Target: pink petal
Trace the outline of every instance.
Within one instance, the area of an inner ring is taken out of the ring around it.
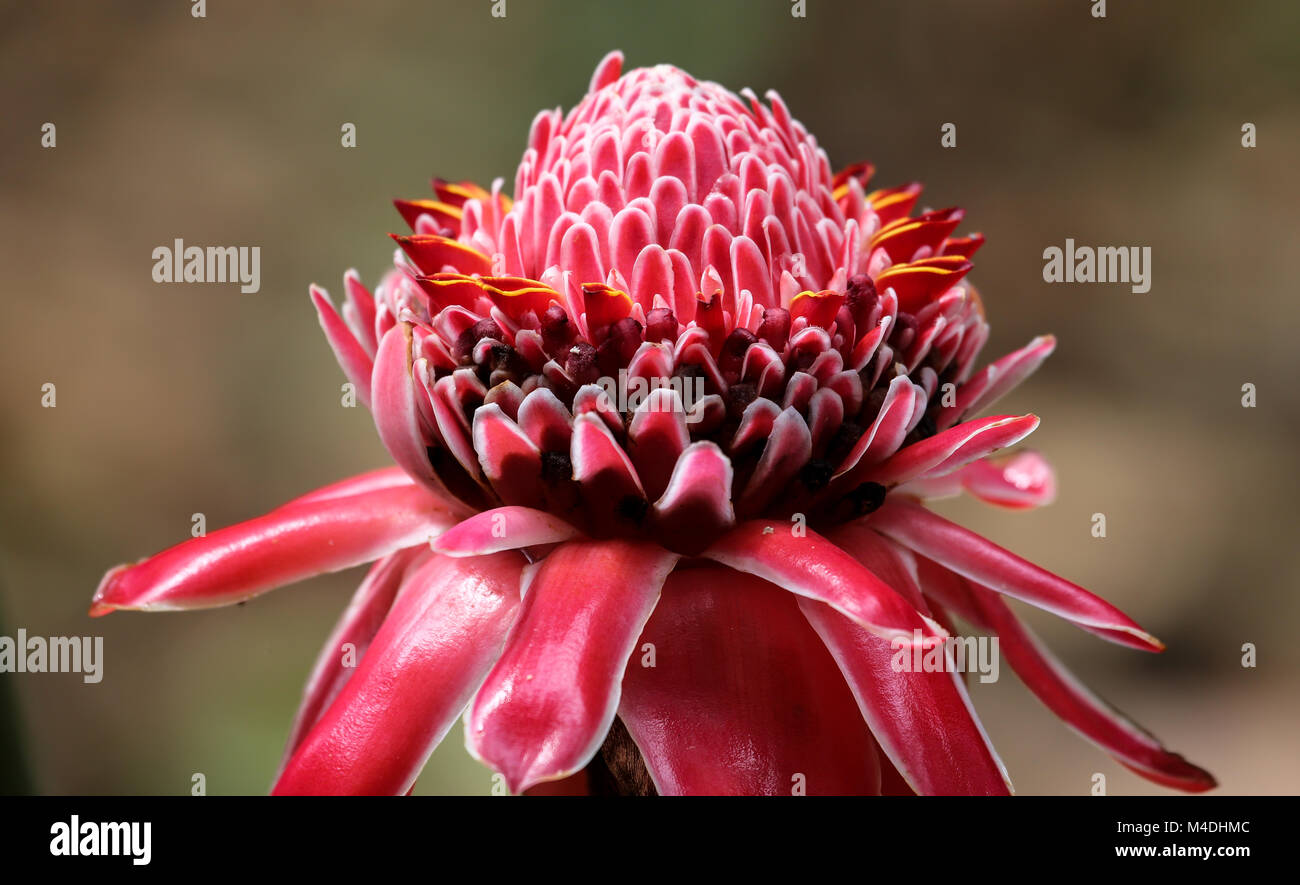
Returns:
[[[423,556],[428,557],[427,549],[420,546],[405,549],[376,562],[369,571],[319,654],[304,690],[302,702],[287,741],[282,768],[354,672],[354,667],[344,664],[345,647],[349,646],[354,662],[361,659],[383,622],[409,569]]]
[[[986,502],[1017,509],[1045,506],[1054,500],[1056,493],[1055,474],[1049,462],[1037,452],[1023,451],[1004,458],[979,460],[960,470],[962,485],[967,491]]]
[[[892,659],[895,654],[912,654],[906,649],[896,653],[889,642],[867,632],[828,606],[801,598],[798,605],[841,667],[841,672],[852,688],[862,713],[885,753],[912,790],[921,795],[1010,795],[1010,782],[977,717],[958,673],[945,672],[893,672]],[[951,667],[951,652],[945,652]]]
[[[538,388],[527,395],[520,406],[517,423],[537,448],[543,452],[569,452],[572,434],[572,417],[569,411],[549,388]]]
[[[580,284],[599,283],[605,279],[605,270],[602,263],[600,249],[596,233],[590,224],[578,223],[569,228],[564,235],[560,246],[562,266],[573,273],[575,281]]]
[[[570,455],[573,477],[579,484],[589,512],[599,525],[607,526],[628,516],[629,502],[644,502],[644,492],[634,468],[625,451],[614,438],[604,420],[594,413],[578,415],[574,421]]]
[[[879,465],[866,471],[863,479],[885,485],[898,484],[912,479],[948,473],[1003,448],[1016,444],[1038,427],[1039,420],[1036,416],[1027,415],[1022,417],[1005,416],[969,421],[907,446],[894,454]]]
[[[655,147],[654,163],[657,176],[672,176],[684,186],[683,203],[690,199],[690,195],[696,193],[694,147],[686,132],[674,131],[663,137]],[[677,212],[673,211],[669,220],[670,224],[676,218]],[[663,205],[656,199],[656,205]]]
[[[810,399],[808,409],[808,423],[812,441],[812,450],[814,457],[821,458],[836,433],[843,423],[845,415],[845,405],[840,395],[828,387],[822,387]]]
[[[605,55],[598,64],[590,82],[588,91],[593,93],[613,83],[619,78],[624,58],[621,51],[615,50]]]
[[[1027,509],[1047,505],[1054,500],[1056,493],[1056,480],[1052,467],[1039,453],[1032,451],[1021,451],[1008,456],[980,459],[946,475],[912,480],[898,487],[897,493],[914,495],[923,499],[931,499],[955,496],[964,490],[986,502],[1013,509]]]
[[[429,459],[426,441],[420,430],[415,384],[412,374],[411,343],[411,327],[403,322],[389,329],[381,339],[375,361],[371,387],[372,411],[380,438],[397,464],[419,483],[448,502],[456,502],[457,498],[445,487],[434,471]],[[457,509],[468,510],[462,503]]]
[[[580,534],[577,529],[548,512],[519,506],[507,506],[479,513],[448,529],[433,542],[433,550],[454,557],[474,556],[566,541]]]
[[[798,780],[810,795],[874,794],[880,785],[874,743],[842,677],[814,632],[803,621],[790,594],[762,580],[715,565],[675,570],[667,580],[659,603],[627,665],[619,714],[642,753],[659,793],[667,795],[789,795]],[[645,666],[647,643],[653,646],[654,666]]]
[[[800,599],[801,609],[831,652],[852,689],[862,713],[885,754],[913,791],[923,795],[1007,795],[1011,791],[1007,775],[972,707],[960,674],[954,672],[952,652],[945,652],[946,671],[928,672],[914,667],[911,649],[897,649],[892,643],[866,631],[823,604]],[[852,526],[833,533],[832,537],[864,565],[908,597],[920,599],[920,592],[906,566],[884,540],[868,529]],[[900,669],[895,667],[897,656],[904,655]]]
[[[585,765],[598,749],[614,719],[625,664],[659,596],[661,585],[679,557],[653,544],[621,540],[568,542],[551,553],[543,562],[527,593],[502,655],[475,698],[466,717],[466,744],[471,753],[502,773],[511,792],[520,792],[540,782],[562,778]]]
[[[99,616],[114,609],[169,610],[213,607],[238,602],[274,588],[323,573],[355,566],[432,539],[455,522],[443,503],[417,485],[403,485],[378,488],[351,495],[316,498],[288,503],[261,517],[191,539],[136,564],[119,566],[107,572],[93,598],[91,613]]]
[[[472,439],[472,432],[459,393],[461,388],[458,383],[464,376],[461,369],[452,375],[440,378],[434,383],[430,403],[439,435],[455,459],[464,469],[466,475],[474,480],[479,481],[480,466]],[[476,377],[471,370],[462,370],[476,381]]]
[[[972,415],[991,405],[1031,375],[1054,350],[1056,343],[1054,336],[1049,335],[1036,338],[1023,348],[1007,355],[986,367],[959,387],[954,405],[941,409],[937,418],[937,426],[942,429],[952,425],[964,415]]]
[[[653,506],[651,512],[651,526],[661,540],[673,548],[687,552],[702,550],[707,544],[735,524],[735,516],[731,499],[733,472],[731,461],[714,442],[702,441],[690,445],[677,460],[671,479],[664,493]]]
[[[896,637],[911,645],[915,630],[922,630],[926,647],[942,637],[942,632],[928,622],[896,591],[832,542],[808,529],[798,537],[793,523],[773,523],[756,520],[742,523],[706,550],[702,555],[735,569],[764,579],[791,592],[827,604],[870,631],[888,640]]]
[[[751,516],[760,513],[807,463],[811,457],[811,435],[803,416],[793,408],[785,408],[775,420],[760,458],[737,504],[738,510],[742,515]]]
[[[658,498],[668,486],[679,457],[690,442],[684,406],[678,393],[670,388],[658,388],[651,391],[634,413],[628,429],[629,444],[628,450],[636,471],[650,497]]]
[[[891,495],[879,510],[867,517],[872,528],[922,555],[935,560],[958,574],[1061,616],[1108,640],[1147,651],[1161,651],[1165,646],[1114,606],[1086,590],[1023,559],[988,540],[931,512],[919,504]]]
[[[541,452],[520,427],[506,415],[498,404],[485,404],[475,410],[472,428],[474,447],[484,474],[501,500],[509,504],[530,507],[541,507],[546,499],[542,480]]]
[[[373,367],[372,359],[347,325],[339,315],[324,290],[314,285],[309,290],[311,299],[317,310],[320,323],[328,341],[346,377],[354,386],[358,400],[368,409],[370,408],[370,390]]]
[[[1043,645],[997,593],[978,585],[970,584],[929,561],[922,560],[922,577],[927,593],[935,593],[974,625],[995,634],[1007,661],[1030,690],[1060,718],[1133,771],[1157,783],[1191,792],[1202,792],[1218,786],[1212,775],[1165,748],[1158,739],[1089,690]]]
[[[861,436],[849,454],[836,470],[836,479],[845,476],[856,477],[855,468],[864,468],[884,459],[895,451],[906,436],[917,395],[917,389],[907,376],[898,376],[891,381],[883,402],[869,430]]]
[[[407,580],[393,607],[350,680],[289,761],[272,791],[277,794],[402,794],[409,790],[431,752],[456,720],[496,658],[518,605],[519,576],[524,560],[518,554],[504,553],[461,560],[435,557]]]
[[[734,455],[742,453],[762,441],[766,442],[776,421],[783,412],[772,400],[760,397],[755,399],[745,408],[728,449]],[[756,348],[751,347],[751,352]]]
[[[342,312],[357,339],[369,356],[373,357],[377,347],[375,326],[376,308],[374,297],[362,282],[359,275],[355,269],[351,269],[344,274],[346,300]]]

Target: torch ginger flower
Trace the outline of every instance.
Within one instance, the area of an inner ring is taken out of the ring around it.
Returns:
[[[799,781],[812,793],[1008,794],[1011,785],[972,708],[960,673],[895,671],[894,648],[942,643],[957,616],[998,638],[1011,666],[1052,711],[1136,773],[1183,791],[1209,790],[1215,781],[1087,691],[1038,643],[1004,601],[1006,595],[1050,611],[1107,640],[1153,652],[1163,646],[1113,605],[925,509],[922,500],[965,492],[1006,508],[1035,508],[1054,496],[1053,472],[1036,453],[993,456],[1036,428],[1036,416],[980,415],[1049,356],[1055,340],[1045,336],[977,371],[974,362],[989,333],[980,299],[966,278],[981,235],[956,236],[964,211],[954,208],[913,215],[919,184],[868,191],[869,164],[831,174],[827,156],[774,93],[766,105],[665,65],[621,75],[622,55],[613,52],[598,65],[587,96],[568,114],[546,110],[535,118],[513,191],[434,180],[434,198],[396,202],[413,232],[398,237],[397,262],[372,295],[350,271],[340,312],[321,288],[310,289],[325,334],[397,465],[319,489],[252,521],[211,533],[105,575],[91,611],[188,609],[228,604],[313,575],[375,561],[311,673],[275,793],[404,793],[462,712],[468,749],[519,792],[621,757],[620,790],[639,772],[660,793],[786,793]],[[613,377],[636,391],[626,403],[606,393]],[[344,643],[363,653],[354,669],[341,662]]]

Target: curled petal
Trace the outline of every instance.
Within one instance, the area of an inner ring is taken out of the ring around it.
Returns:
[[[1050,464],[1038,452],[1026,451],[1002,458],[977,460],[960,471],[963,488],[984,501],[1006,507],[1020,509],[1048,505],[1054,500],[1056,493],[1055,474]]]
[[[593,93],[615,82],[620,77],[624,57],[621,51],[615,50],[606,54],[598,64],[590,82],[588,91]]]
[[[876,276],[875,283],[880,292],[893,287],[898,297],[899,309],[911,313],[916,313],[959,282],[973,267],[972,263],[959,255],[921,259],[910,263],[894,265]]]
[[[615,439],[603,419],[592,413],[580,415],[574,420],[570,456],[574,479],[580,483],[583,497],[589,509],[604,526],[623,518],[636,509],[629,502],[644,502],[644,492],[636,472],[626,452]]]
[[[836,314],[845,301],[845,293],[826,290],[818,292],[806,291],[796,294],[789,307],[792,318],[806,317],[810,324],[828,328],[832,325]]]
[[[503,774],[511,792],[520,792],[540,782],[563,778],[585,765],[598,749],[614,718],[625,664],[659,596],[661,586],[679,557],[655,545],[624,540],[568,542],[547,556],[527,590],[519,616],[508,637],[504,651],[472,703],[464,725],[469,752]]]
[[[870,248],[882,248],[894,262],[909,262],[919,249],[926,248],[931,255],[955,229],[964,217],[963,210],[954,208],[925,213],[917,218],[903,218],[884,227],[871,239]]]
[[[485,277],[482,282],[495,305],[516,322],[520,322],[529,311],[540,317],[552,301],[562,301],[560,294],[546,285],[532,279],[513,277]]]
[[[541,452],[569,452],[572,434],[572,414],[549,388],[538,388],[525,396],[519,408],[517,424]]]
[[[634,412],[628,431],[630,455],[640,478],[650,496],[659,497],[668,486],[679,457],[690,441],[681,398],[672,388],[659,388],[652,391]]]
[[[498,496],[506,503],[531,507],[540,506],[545,500],[540,451],[519,426],[509,418],[498,404],[492,403],[479,407],[474,414],[472,429],[474,447],[485,477],[489,480]]]
[[[427,216],[433,220],[437,228],[448,228],[459,232],[463,212],[461,208],[451,203],[429,199],[419,200],[394,200],[394,205],[407,223],[414,229],[422,216]]]
[[[730,460],[714,442],[702,441],[691,445],[679,456],[666,490],[652,508],[652,524],[659,536],[677,550],[702,549],[709,541],[734,525],[735,517],[731,498],[733,471]]]
[[[985,502],[1013,509],[1028,509],[1050,504],[1056,496],[1056,481],[1053,469],[1043,456],[1033,451],[1021,451],[1009,456],[977,460],[953,472],[941,476],[916,479],[899,486],[897,492],[928,499],[956,496],[964,490]]]
[[[775,423],[782,413],[782,409],[769,399],[760,397],[755,399],[745,408],[728,449],[733,455],[741,454],[761,442],[765,445]]]

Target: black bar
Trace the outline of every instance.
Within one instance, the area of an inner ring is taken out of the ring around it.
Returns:
[[[50,869],[192,872],[279,870],[337,876],[349,868],[376,873],[405,868],[429,875],[464,875],[466,865],[494,882],[506,871],[610,876],[643,875],[652,868],[724,869],[731,878],[748,869],[763,873],[788,863],[814,877],[845,865],[866,880],[883,868],[929,877],[971,871],[1055,875],[1092,867],[1184,870],[1194,864],[1223,873],[1261,860],[1275,866],[1293,859],[1296,801],[1289,797],[1170,797],[849,799],[787,798],[774,799],[362,798],[163,797],[159,798],[52,797],[0,799],[0,849],[7,864],[31,864]],[[149,822],[149,864],[134,864],[131,854],[144,843],[124,844],[119,856],[54,855],[51,849],[75,815],[84,839],[87,823]],[[1187,847],[1213,852],[1208,858],[1187,856]],[[1224,856],[1222,851],[1244,849],[1247,856]],[[1133,848],[1155,856],[1127,856]]]

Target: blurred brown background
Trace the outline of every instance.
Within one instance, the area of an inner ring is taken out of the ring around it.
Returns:
[[[508,0],[508,17],[494,20],[490,1],[302,4],[220,0],[196,21],[187,1],[7,3],[0,12],[0,245],[5,273],[0,398],[0,634],[104,635],[105,681],[85,686],[77,675],[0,675],[6,741],[20,744],[0,757],[4,788],[55,793],[184,793],[200,771],[212,793],[263,793],[271,781],[306,671],[361,572],[338,574],[272,593],[244,607],[185,614],[84,616],[102,571],[188,537],[191,513],[205,512],[210,528],[253,516],[319,484],[387,462],[365,410],[340,408],[338,371],[305,294],[312,280],[340,293],[342,271],[355,265],[371,283],[387,264],[399,219],[387,199],[423,194],[429,175],[510,180],[535,110],[576,102],[605,51],[622,47],[630,67],[668,61],[731,87],[776,88],[839,165],[870,157],[883,185],[923,179],[926,206],[962,205],[988,240],[974,271],[994,327],[988,358],[1050,330],[1061,338],[1057,354],[1005,407],[1044,418],[1032,442],[1055,461],[1062,489],[1057,504],[1028,515],[957,501],[941,509],[1011,548],[1109,597],[1170,645],[1158,658],[1108,645],[1044,616],[1032,621],[1095,688],[1238,793],[1300,792],[1297,623],[1296,329],[1300,131],[1300,5],[1111,1],[1107,19],[1090,17],[1091,2],[809,2],[801,21],[784,1],[627,3]],[[1020,793],[1086,793],[1093,771],[1107,773],[1111,793],[1158,792],[1060,725],[1007,671],[1003,681],[974,695]],[[1069,237],[1082,244],[1151,245],[1154,287],[1143,296],[1120,286],[1044,285],[1041,251]],[[180,237],[190,244],[261,245],[262,291],[152,283],[152,249]],[[490,774],[467,759],[457,727],[420,779],[420,792],[487,793]],[[1259,668],[1240,667],[1242,643],[1258,644]],[[958,148],[940,148],[942,123],[958,124]],[[340,148],[341,123],[357,124],[358,148]],[[1092,513],[1107,514],[1109,538],[1090,537]],[[57,149],[40,148],[40,126],[57,124]],[[1258,385],[1258,408],[1241,408],[1242,383]],[[1240,146],[1242,123],[1257,124],[1258,148]],[[57,409],[41,408],[42,383],[57,384]]]

